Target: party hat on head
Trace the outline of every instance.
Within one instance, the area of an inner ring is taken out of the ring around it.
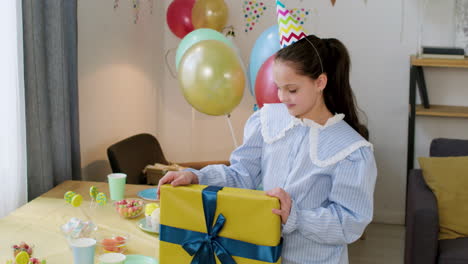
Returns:
[[[284,4],[278,0],[276,1],[277,9],[277,14],[279,30],[280,45],[282,49],[283,48],[292,44],[298,41],[307,36],[302,27],[295,18],[291,15],[290,11],[286,8]]]

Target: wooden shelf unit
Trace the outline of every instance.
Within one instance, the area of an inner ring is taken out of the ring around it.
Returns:
[[[468,58],[462,59],[442,59],[424,58],[420,58],[416,56],[412,56],[411,59],[411,65],[414,66],[436,67],[440,67],[461,68],[468,68]]]
[[[449,117],[468,118],[468,107],[459,106],[439,105],[432,105],[427,109],[422,106],[424,105],[416,105],[416,115],[421,116],[447,117]]]
[[[443,117],[468,118],[468,107],[461,106],[439,105],[430,105],[424,76],[423,67],[434,67],[457,68],[468,68],[468,58],[462,59],[449,59],[421,58],[414,55],[411,56],[410,65],[409,103],[410,107],[408,122],[408,135],[407,168],[407,172],[413,169],[414,157],[415,126],[416,116]],[[418,87],[421,100],[421,105],[416,105],[416,91]]]

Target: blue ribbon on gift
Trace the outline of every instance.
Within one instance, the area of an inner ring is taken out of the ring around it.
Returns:
[[[216,210],[217,198],[217,193],[224,187],[212,186],[208,186],[202,192],[202,196],[206,227],[207,227],[207,233],[204,233],[177,228],[165,225],[161,225],[160,230],[160,240],[167,242],[181,245],[187,253],[193,256],[191,264],[216,264],[215,257],[215,253],[222,264],[236,264],[232,256],[236,256],[271,263],[276,263],[281,255],[282,239],[278,246],[271,247],[269,246],[263,246],[218,236],[226,221],[226,217],[219,213],[214,226],[213,222]]]

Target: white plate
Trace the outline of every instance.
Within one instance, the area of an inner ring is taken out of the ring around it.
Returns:
[[[139,228],[147,232],[157,234],[160,232],[153,231],[155,230],[149,228],[146,223],[146,218],[143,218],[139,220],[137,224]]]

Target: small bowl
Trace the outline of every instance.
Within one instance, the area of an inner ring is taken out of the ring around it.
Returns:
[[[126,218],[135,218],[140,216],[144,211],[144,201],[140,199],[124,199],[114,203],[115,208],[118,214],[123,217]]]
[[[124,234],[122,235],[114,235],[106,237],[103,237],[98,240],[98,245],[101,246],[104,253],[122,253],[126,251],[129,239],[129,235],[128,234]]]

